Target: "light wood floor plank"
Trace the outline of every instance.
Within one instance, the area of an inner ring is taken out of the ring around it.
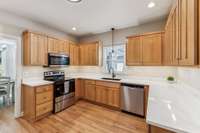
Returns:
[[[54,115],[51,115],[41,120],[34,123],[30,123],[22,118],[16,119],[13,118],[13,107],[7,107],[0,110],[0,133],[147,133],[147,126],[144,119],[131,115],[120,112],[96,105],[83,101],[79,101],[79,102],[67,109],[61,112]]]

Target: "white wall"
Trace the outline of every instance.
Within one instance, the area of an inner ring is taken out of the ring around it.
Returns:
[[[153,22],[137,26],[133,27],[126,28],[124,29],[120,29],[115,31],[114,43],[125,43],[126,41],[126,37],[129,36],[140,34],[147,32],[163,31],[165,26],[166,20],[162,20],[154,22]],[[84,36],[79,38],[79,41],[82,42],[87,42],[98,41],[102,41],[103,45],[111,45],[111,32],[107,32],[103,33],[94,35]]]
[[[66,33],[62,32],[59,31],[55,29],[39,23],[33,21],[17,15],[11,14],[11,13],[0,10],[0,33],[9,34],[7,35],[21,36],[23,31],[26,30],[32,30],[32,31],[44,33],[48,35],[53,36],[60,38],[66,38],[75,41],[78,39]]]

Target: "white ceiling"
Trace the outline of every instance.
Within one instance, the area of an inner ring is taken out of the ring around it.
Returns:
[[[78,36],[89,34],[93,34],[108,31],[111,27],[120,28],[124,28],[137,25],[162,18],[166,16],[169,12],[173,0],[83,0],[81,3],[75,4],[70,3],[66,0],[0,0],[0,9],[19,15],[32,20],[46,25],[54,28],[58,30]],[[156,3],[155,7],[151,9],[147,8],[147,6],[150,1],[154,1]],[[77,27],[77,31],[72,31],[72,27]]]

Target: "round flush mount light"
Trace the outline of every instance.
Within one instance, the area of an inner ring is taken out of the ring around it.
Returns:
[[[69,2],[74,3],[78,3],[82,1],[83,0],[68,0]]]
[[[75,31],[78,29],[76,27],[72,27],[72,30]]]
[[[152,8],[155,7],[155,3],[154,2],[151,2],[148,4],[148,8]]]

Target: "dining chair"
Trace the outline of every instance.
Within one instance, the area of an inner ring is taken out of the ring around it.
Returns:
[[[3,102],[7,104],[11,103],[10,102],[10,82],[11,78],[9,77],[0,77],[0,97],[3,97]]]

